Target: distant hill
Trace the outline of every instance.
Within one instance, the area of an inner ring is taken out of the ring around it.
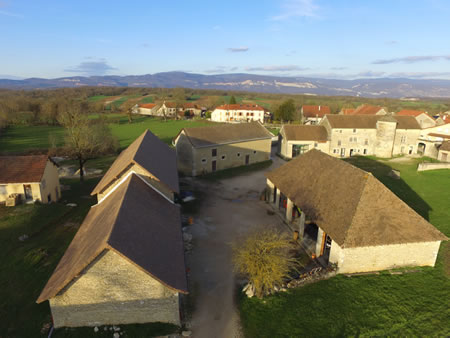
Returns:
[[[0,88],[21,89],[56,88],[64,87],[97,86],[142,87],[162,87],[166,88],[181,87],[199,89],[211,89],[234,90],[274,93],[324,95],[336,95],[401,98],[406,97],[434,97],[439,98],[450,97],[450,80],[433,80],[390,78],[342,80],[296,77],[288,77],[242,74],[207,75],[179,72],[165,72],[145,75],[125,76],[95,76],[87,77],[77,76],[52,79],[34,78],[17,80],[13,79],[0,79]]]

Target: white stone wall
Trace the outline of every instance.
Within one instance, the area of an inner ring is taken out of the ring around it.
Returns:
[[[353,150],[352,155],[373,155],[375,146],[377,140],[376,133],[376,129],[361,129],[337,128],[331,129],[330,137],[329,150],[329,155],[336,157],[342,157],[342,153],[345,157],[349,157],[351,150]]]
[[[233,110],[215,109],[211,115],[211,120],[217,122],[243,122],[258,121],[264,124],[264,110]]]
[[[445,162],[450,162],[450,151],[446,151],[440,150],[438,156],[438,160]],[[444,157],[446,156],[446,161]]]
[[[116,253],[108,250],[95,261],[73,282],[55,297],[50,299],[50,305],[55,327],[97,326],[102,325],[157,322],[180,324],[179,311],[179,298],[178,293],[168,288]]]
[[[413,266],[434,266],[435,264],[441,241],[416,243],[376,246],[352,248],[341,248],[333,241],[331,247],[330,258],[330,262],[337,263],[338,267],[338,273],[351,273],[377,271],[402,267]]]
[[[420,134],[420,129],[396,129],[394,141],[392,155],[400,155],[417,154],[418,141]]]

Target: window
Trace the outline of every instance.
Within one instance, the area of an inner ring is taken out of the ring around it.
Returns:
[[[338,146],[341,146],[341,140],[338,140]]]
[[[200,161],[204,164],[207,163],[207,159],[205,158],[204,158]]]
[[[368,139],[365,139],[365,140],[364,144],[367,145],[368,145]]]
[[[256,150],[255,151],[254,149],[253,154],[256,154]]]
[[[41,182],[41,185],[44,190],[46,187],[46,181],[44,178]]]
[[[314,147],[317,148],[318,147],[318,143],[314,143]]]
[[[6,185],[0,185],[0,195],[6,195],[7,193],[6,189]]]
[[[226,158],[226,155],[222,155],[221,158],[223,160],[227,159]]]
[[[401,136],[401,143],[406,143],[406,139],[407,140],[406,136]]]
[[[239,156],[241,155],[238,151],[237,156],[237,157],[241,157]]]
[[[340,130],[339,131],[342,135],[342,130]]]
[[[357,138],[355,136],[353,141],[356,143],[357,142]]]
[[[349,142],[353,142],[353,138],[351,136],[349,139]]]
[[[309,149],[309,145],[305,144],[307,145],[293,145],[292,148],[292,158],[293,158],[308,151]]]
[[[334,154],[339,153],[339,149],[333,149],[333,152]]]
[[[356,129],[353,129],[353,133],[356,133]]]
[[[212,157],[216,157],[217,155],[217,149],[212,149]]]

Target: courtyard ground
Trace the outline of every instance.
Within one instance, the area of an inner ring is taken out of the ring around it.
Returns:
[[[273,162],[270,168],[251,172],[232,178],[216,180],[200,178],[186,178],[182,181],[195,190],[200,198],[199,207],[191,214],[194,218],[194,223],[187,228],[187,232],[193,235],[193,250],[187,254],[187,263],[189,270],[189,279],[192,301],[192,329],[194,337],[241,337],[242,333],[240,329],[239,315],[236,303],[236,281],[231,260],[231,244],[243,239],[249,233],[258,229],[274,228],[284,232],[288,229],[277,215],[267,215],[270,208],[260,197],[265,187],[265,181],[264,172],[275,168],[284,163],[281,159],[273,156]]]

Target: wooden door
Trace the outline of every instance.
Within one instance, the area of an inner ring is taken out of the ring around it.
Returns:
[[[27,200],[32,199],[32,190],[31,185],[24,185],[24,189],[25,199]]]
[[[216,170],[216,160],[214,160],[210,163],[212,163],[212,171],[215,172]]]
[[[249,164],[250,156],[251,155],[246,155],[245,158],[245,165],[248,165]]]

